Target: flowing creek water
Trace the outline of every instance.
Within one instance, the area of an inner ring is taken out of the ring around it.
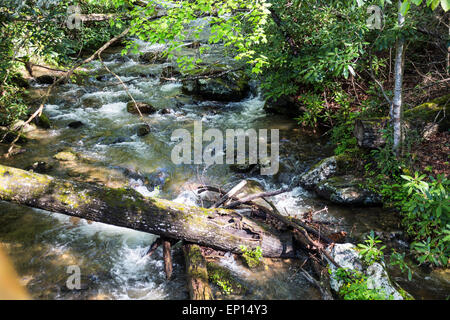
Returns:
[[[119,48],[104,55],[105,64],[125,81],[135,99],[150,103],[158,109],[170,108],[174,111],[169,114],[156,113],[145,117],[151,126],[151,133],[143,137],[137,136],[137,127],[141,122],[139,116],[127,113],[126,104],[130,99],[114,77],[106,72],[98,61],[91,63],[82,82],[75,84],[65,84],[55,90],[45,110],[53,125],[52,129],[31,131],[28,136],[35,139],[26,152],[2,163],[23,169],[37,161],[44,161],[53,165],[49,175],[98,183],[112,187],[132,187],[146,196],[157,196],[199,205],[192,190],[201,183],[229,188],[243,179],[253,180],[268,190],[289,186],[295,177],[319,160],[332,154],[332,148],[322,137],[312,137],[302,132],[293,120],[281,116],[267,115],[263,109],[264,103],[254,83],[248,97],[238,102],[221,103],[201,100],[183,94],[179,81],[161,83],[159,78],[161,71],[171,63],[141,64],[137,55],[121,56]],[[22,280],[33,297],[37,299],[188,299],[182,250],[178,247],[174,251],[174,280],[165,281],[161,248],[151,258],[143,256],[157,236],[149,234],[74,218],[0,201],[0,243],[7,249]],[[171,133],[178,128],[186,128],[192,132],[193,120],[201,120],[204,128],[232,129],[247,128],[280,129],[280,173],[274,176],[262,176],[257,173],[235,173],[228,165],[214,165],[208,168],[194,165],[174,165],[169,157],[175,142],[171,142]],[[389,235],[396,234],[398,222],[393,213],[379,208],[352,208],[333,205],[296,185],[290,192],[273,197],[274,202],[281,212],[297,215],[328,206],[329,210],[320,214],[315,218],[337,224],[336,229],[347,231],[351,239],[360,240],[364,233],[373,230]],[[299,272],[299,260],[266,260],[266,268],[251,272],[236,258],[228,255],[220,260],[247,289],[243,295],[230,295],[230,298],[269,299],[321,299],[318,290],[307,282]],[[405,277],[391,269],[391,275],[417,298],[443,298],[450,292],[448,283],[426,272],[417,271],[412,282],[405,281]],[[71,265],[80,265],[82,290],[70,290],[66,288],[67,268]],[[51,158],[58,152],[69,149],[80,157],[75,161],[58,161]],[[204,59],[208,62],[232,63],[222,56],[220,49],[213,50]],[[139,42],[140,49],[145,51],[158,50],[160,46],[152,46]],[[405,243],[395,237],[390,244],[400,249],[405,248]],[[80,120],[84,125],[76,129],[69,128],[68,123]],[[195,49],[186,48],[179,54],[194,55]],[[36,85],[33,90],[37,97],[44,88]]]

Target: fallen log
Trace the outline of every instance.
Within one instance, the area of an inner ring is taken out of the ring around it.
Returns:
[[[240,245],[246,246],[250,249],[256,249],[259,245],[265,257],[294,257],[291,236],[284,239],[282,235],[261,226],[256,222],[249,220],[233,210],[227,210],[219,208],[208,209],[186,205],[163,199],[145,197],[132,189],[114,189],[92,184],[64,180],[11,167],[0,165],[0,199],[14,202],[54,212],[159,235],[163,237],[187,241],[220,250],[241,254]]]
[[[205,257],[204,257],[200,248],[198,245],[189,244],[185,244],[183,247],[186,265],[186,270],[188,286],[191,300],[212,300],[213,298],[212,292],[208,280],[207,263]]]

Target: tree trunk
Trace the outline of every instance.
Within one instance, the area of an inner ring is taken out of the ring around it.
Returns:
[[[189,244],[185,244],[183,248],[186,264],[186,270],[188,286],[191,300],[212,300],[213,298],[210,286],[208,281],[207,264],[206,260],[201,251],[200,247],[197,245]]]
[[[391,119],[394,133],[393,150],[398,157],[400,155],[402,139],[402,90],[403,82],[404,48],[404,40],[401,35],[400,35],[396,43],[396,47],[395,68],[394,72],[395,76],[394,95],[392,106],[390,112]],[[405,18],[400,11],[400,9],[403,1],[399,0],[398,3],[399,8],[398,17],[398,24],[400,29],[402,28],[405,20]]]
[[[163,199],[145,197],[131,189],[114,189],[92,184],[76,182],[54,178],[49,176],[0,165],[0,199],[86,219],[155,234],[165,237],[192,242],[219,250],[241,253],[240,244],[254,250],[259,245],[265,257],[293,257],[292,238],[283,239],[280,235],[263,227],[232,210],[221,209],[217,208],[211,209],[190,206]]]

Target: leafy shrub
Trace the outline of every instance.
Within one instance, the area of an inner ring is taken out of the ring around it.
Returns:
[[[365,244],[357,244],[357,248],[365,263],[369,265],[375,262],[383,260],[383,255],[384,257],[383,250],[387,247],[383,245],[378,249],[377,244],[383,242],[377,238],[372,230],[365,241],[364,239]]]
[[[343,281],[343,283],[339,290],[339,296],[345,300],[384,300],[393,299],[393,297],[389,295],[382,289],[375,289],[369,288],[368,277],[361,272],[353,270],[348,270],[344,268],[338,268],[336,271],[334,276],[337,281]]]
[[[254,268],[260,265],[262,261],[262,250],[259,246],[257,247],[253,250],[248,249],[246,246],[241,245],[240,248],[242,252],[242,256],[244,260],[249,268]]]
[[[403,189],[407,191],[407,197],[402,203],[402,212],[403,218],[402,222],[409,236],[415,241],[411,244],[411,248],[417,255],[419,263],[430,263],[436,266],[449,266],[450,252],[450,203],[448,195],[449,191],[450,180],[439,174],[437,178],[429,177],[429,182],[425,181],[426,175],[420,175],[416,172],[414,177],[404,175],[400,176],[407,182],[402,185]]]

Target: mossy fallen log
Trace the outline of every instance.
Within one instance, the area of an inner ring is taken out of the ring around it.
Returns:
[[[163,237],[177,239],[210,247],[219,250],[241,253],[239,246],[244,245],[253,250],[259,246],[266,257],[290,257],[294,255],[291,236],[283,239],[282,235],[240,215],[236,211],[216,208],[210,209],[190,206],[162,199],[144,197],[132,189],[114,189],[92,184],[64,180],[11,167],[0,165],[0,199],[63,214],[159,235]]]

